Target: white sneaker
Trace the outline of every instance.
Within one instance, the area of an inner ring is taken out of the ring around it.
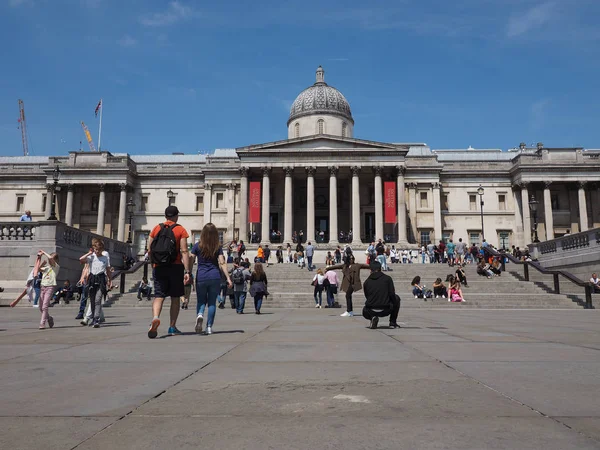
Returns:
[[[39,308],[39,306],[37,305],[32,305],[33,308]]]
[[[353,314],[348,312],[347,310],[346,312],[345,312],[339,316],[343,317],[349,317],[353,315]]]
[[[436,300],[439,296],[437,295],[435,295]]]
[[[415,296],[415,299],[418,299],[418,296]]]
[[[444,299],[447,297],[444,295],[442,295],[442,298]],[[436,298],[437,298],[437,297],[436,296]]]
[[[203,318],[202,314],[198,314],[196,321],[195,330],[196,333],[198,334],[202,333],[202,330]]]
[[[206,328],[206,335],[211,335],[212,333],[212,327],[208,326]]]
[[[315,308],[319,308],[319,305],[317,304],[316,303]]]

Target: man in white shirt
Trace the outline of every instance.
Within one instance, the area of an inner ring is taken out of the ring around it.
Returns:
[[[596,273],[593,273],[591,278],[590,279],[590,283],[592,283],[593,287],[593,292],[598,293],[600,293],[600,280],[597,275]]]

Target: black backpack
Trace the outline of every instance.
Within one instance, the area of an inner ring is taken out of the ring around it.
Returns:
[[[151,262],[157,265],[165,265],[174,263],[179,253],[179,245],[174,234],[173,229],[180,225],[176,224],[171,226],[161,223],[159,232],[153,240],[151,244]]]
[[[232,273],[232,278],[233,284],[238,285],[240,285],[244,283],[245,279],[243,271],[244,270],[240,268],[236,268]]]

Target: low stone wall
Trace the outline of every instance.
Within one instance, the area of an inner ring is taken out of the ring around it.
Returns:
[[[120,269],[123,265],[123,256],[128,254],[129,248],[128,244],[74,228],[57,221],[46,221],[42,222],[0,222],[0,284],[4,281],[25,280],[34,265],[37,251],[41,249],[49,253],[56,251],[59,255],[61,268],[58,279],[60,284],[68,279],[73,283],[79,279],[82,267],[78,259],[90,249],[92,238],[96,237],[104,239],[106,250],[110,253],[112,266]]]
[[[536,244],[530,244],[529,248],[531,255],[539,261],[545,268],[560,269],[566,270],[577,276],[583,280],[589,279],[592,272],[600,272],[600,228],[596,228],[588,231],[574,234],[543,242]]]

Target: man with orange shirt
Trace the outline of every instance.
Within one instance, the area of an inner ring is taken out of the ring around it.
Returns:
[[[166,221],[154,227],[150,234],[148,242],[149,256],[154,268],[153,272],[155,295],[153,306],[153,319],[147,336],[152,339],[156,338],[164,299],[169,296],[171,297],[169,336],[183,334],[176,327],[180,306],[180,299],[184,294],[184,285],[189,282],[190,266],[187,241],[188,233],[181,225],[177,224],[179,212],[177,206],[171,205],[165,211]],[[165,250],[174,250],[175,255],[165,258]],[[174,242],[169,239],[171,232],[174,236]],[[152,244],[156,240],[154,248]]]

